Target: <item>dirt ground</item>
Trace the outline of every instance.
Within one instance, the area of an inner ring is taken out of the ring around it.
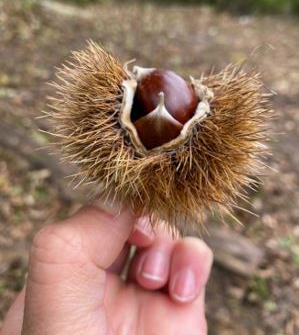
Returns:
[[[0,0],[0,324],[10,304],[22,286],[26,275],[27,250],[33,235],[42,225],[65,216],[76,209],[85,199],[84,190],[72,191],[66,184],[63,177],[69,167],[57,168],[56,159],[37,149],[47,144],[47,137],[38,132],[38,128],[47,129],[47,124],[35,118],[46,105],[46,96],[52,91],[46,83],[54,78],[54,68],[69,56],[70,50],[82,48],[90,38],[102,44],[124,61],[136,58],[139,64],[173,69],[186,76],[190,74],[197,77],[213,68],[218,71],[228,64],[248,58],[249,65],[259,69],[267,86],[277,93],[272,99],[277,118],[270,124],[273,129],[272,154],[267,163],[270,167],[258,192],[250,197],[257,217],[242,213],[236,213],[245,225],[234,227],[235,231],[249,238],[265,252],[263,264],[254,277],[246,278],[218,266],[214,267],[207,294],[207,313],[209,322],[210,334],[266,335],[299,335],[299,137],[299,61],[298,57],[299,41],[299,19],[294,17],[269,16],[263,17],[237,16],[226,13],[217,13],[206,7],[173,5],[165,6],[146,4],[113,4],[107,3],[82,8],[49,1]]]

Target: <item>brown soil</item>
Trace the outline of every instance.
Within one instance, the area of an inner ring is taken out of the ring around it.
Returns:
[[[0,324],[8,307],[22,286],[25,278],[28,246],[35,232],[46,223],[64,217],[74,210],[85,199],[85,193],[81,190],[75,193],[63,183],[64,170],[58,169],[48,155],[34,149],[47,144],[48,138],[37,131],[38,127],[48,129],[45,121],[34,119],[46,105],[46,96],[51,89],[45,84],[54,77],[54,70],[69,54],[70,50],[82,48],[90,38],[102,44],[124,61],[137,58],[139,64],[172,69],[186,75],[200,76],[202,72],[208,72],[213,68],[220,70],[229,63],[249,58],[248,63],[261,71],[266,85],[278,94],[272,98],[277,117],[273,124],[273,156],[266,162],[271,168],[258,192],[250,197],[258,217],[240,212],[238,216],[246,225],[233,228],[259,245],[265,252],[266,256],[262,267],[254,278],[246,279],[215,265],[207,294],[207,311],[210,327],[210,334],[259,334],[292,335],[299,334],[299,158],[298,150],[299,116],[299,70],[298,49],[299,23],[297,18],[273,16],[261,17],[239,17],[224,13],[216,13],[207,7],[174,5],[170,6],[107,3],[85,7],[66,6],[52,1],[2,0],[0,6],[0,233]]]

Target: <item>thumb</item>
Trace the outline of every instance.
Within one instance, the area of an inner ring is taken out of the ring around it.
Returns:
[[[87,323],[94,322],[94,326],[98,323],[97,329],[102,328],[106,322],[98,314],[99,308],[103,305],[105,280],[105,269],[111,265],[121,251],[134,226],[136,217],[129,209],[98,201],[82,209],[71,218],[49,226],[41,230],[34,239],[30,257],[28,279],[25,300],[25,310],[23,328],[23,334],[80,334],[79,327],[83,333]],[[94,315],[97,310],[97,316]]]

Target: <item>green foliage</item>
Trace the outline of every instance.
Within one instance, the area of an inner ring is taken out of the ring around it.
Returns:
[[[275,302],[271,300],[266,300],[268,301],[265,301],[264,305],[264,309],[269,312],[271,313],[277,311],[278,307],[276,303],[277,302]]]
[[[251,286],[251,290],[253,291],[260,300],[265,300],[269,298],[270,294],[269,285],[266,278],[261,277],[257,276],[254,280]]]
[[[294,247],[296,243],[294,238],[289,236],[284,236],[279,239],[279,245],[284,248],[290,251],[291,251],[293,247]]]
[[[293,263],[297,266],[299,266],[299,253],[294,253],[293,256]]]
[[[211,0],[207,2],[212,2],[222,9],[231,9],[231,10],[243,13],[250,12],[261,12],[282,13],[289,13],[297,11],[298,13],[299,5],[299,0]]]
[[[71,2],[76,4],[83,5],[91,3],[100,3],[107,2],[110,0],[59,0],[62,2]]]
[[[299,0],[155,0],[158,2],[165,2],[169,3],[173,2],[188,3],[194,3],[211,5],[216,7],[217,9],[231,11],[244,14],[251,13],[299,13]]]
[[[297,267],[299,264],[299,251],[298,253],[299,247],[299,241],[293,237],[288,236],[284,236],[279,239],[279,243],[281,247],[289,251],[292,257],[293,264],[294,263]]]
[[[184,4],[188,3],[199,4],[204,4],[211,5],[215,7],[220,10],[226,10],[231,11],[242,14],[253,13],[299,13],[299,0],[151,0],[159,3],[180,3]],[[59,0],[65,2],[71,2],[82,5],[90,3],[97,3],[112,1],[110,0]],[[124,0],[113,0],[116,2],[121,2]],[[31,0],[24,0],[29,2],[33,0]],[[142,1],[147,2],[146,0]]]
[[[64,0],[64,2],[72,2],[80,4],[84,4],[88,3],[95,2],[95,0]]]

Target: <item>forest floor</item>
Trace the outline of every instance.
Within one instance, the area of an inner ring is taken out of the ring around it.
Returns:
[[[65,216],[74,211],[84,200],[84,190],[74,191],[64,185],[63,177],[67,172],[55,166],[55,159],[36,149],[47,144],[48,138],[39,132],[38,128],[48,129],[46,122],[35,119],[46,106],[46,97],[52,90],[46,83],[54,78],[55,69],[69,56],[70,50],[79,49],[86,45],[86,40],[91,39],[100,43],[124,61],[136,58],[138,64],[173,69],[184,75],[198,77],[214,68],[216,72],[229,64],[248,59],[248,66],[257,68],[261,73],[266,85],[277,93],[272,99],[277,118],[271,123],[273,129],[272,156],[266,161],[270,168],[258,192],[252,195],[253,210],[258,216],[237,212],[238,217],[244,222],[244,226],[235,226],[234,230],[250,239],[265,252],[263,264],[254,277],[246,278],[215,265],[207,294],[207,314],[209,322],[210,334],[267,335],[292,335],[299,334],[299,92],[299,68],[298,49],[299,23],[298,18],[274,16],[241,16],[215,12],[208,7],[174,5],[166,6],[147,4],[121,3],[116,6],[111,3],[79,7],[48,1],[0,0],[0,328],[5,313],[23,284],[26,273],[27,252],[33,235],[43,225]]]

